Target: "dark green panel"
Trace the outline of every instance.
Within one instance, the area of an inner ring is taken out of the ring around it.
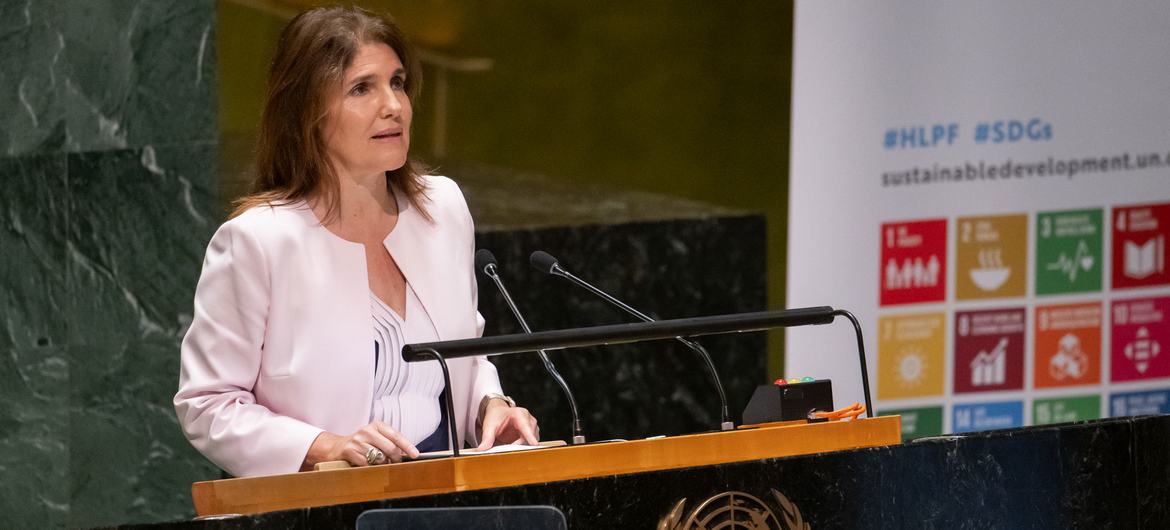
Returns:
[[[62,310],[66,297],[66,219],[68,199],[64,154],[10,158],[0,158],[0,182],[4,186],[0,198],[0,350],[64,344],[66,325],[62,318]]]
[[[143,2],[103,1],[7,2],[0,9],[0,114],[0,140],[7,154],[63,150],[75,152],[140,146],[150,143],[215,139],[214,66],[214,2],[210,0],[176,0]]]
[[[67,409],[69,366],[63,347],[0,350],[0,520],[5,528],[39,528],[65,525],[69,512],[68,477],[69,462]]]
[[[68,237],[73,249],[68,273],[73,294],[67,314],[71,344],[110,343],[154,337],[180,338],[191,321],[192,299],[206,245],[218,223],[214,202],[214,144],[204,144],[76,154],[69,157],[69,183],[73,198]]]
[[[70,390],[69,431],[71,525],[87,526],[180,519],[193,516],[189,485],[195,481],[219,478],[219,471],[192,448],[181,432],[172,403],[178,380],[179,340],[151,340],[70,347],[72,385]]]

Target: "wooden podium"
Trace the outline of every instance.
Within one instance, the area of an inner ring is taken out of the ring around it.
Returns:
[[[900,416],[884,417],[816,423],[792,422],[740,428],[734,431],[705,433],[664,438],[555,447],[508,453],[469,456],[347,469],[307,472],[283,475],[198,482],[191,489],[197,515],[247,514],[386,499],[392,499],[605,476],[731,463],[896,444],[900,443]]]

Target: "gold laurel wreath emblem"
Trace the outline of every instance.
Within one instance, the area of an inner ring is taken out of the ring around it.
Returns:
[[[729,491],[712,496],[704,501],[684,516],[687,498],[683,498],[676,502],[668,514],[659,521],[657,530],[697,530],[717,527],[719,528],[753,530],[811,530],[810,525],[804,521],[798,506],[773,487],[771,494],[783,515],[782,519],[778,517],[772,507],[760,499],[747,493],[738,491]]]

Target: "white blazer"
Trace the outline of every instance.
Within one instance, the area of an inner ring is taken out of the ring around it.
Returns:
[[[298,472],[310,445],[322,430],[347,436],[369,422],[374,376],[374,338],[364,246],[340,238],[323,227],[304,201],[285,206],[253,208],[222,225],[210,241],[195,296],[193,321],[182,343],[179,387],[173,402],[184,433],[198,451],[235,477]],[[399,221],[383,242],[432,319],[441,341],[481,336],[484,322],[477,310],[477,288],[473,270],[474,232],[471,217],[459,187],[447,177],[426,177],[428,188],[423,202],[434,221],[429,223],[398,191]],[[473,440],[479,401],[488,393],[502,393],[495,367],[483,357],[449,360],[458,441]]]

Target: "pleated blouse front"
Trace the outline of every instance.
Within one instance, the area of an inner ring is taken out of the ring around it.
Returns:
[[[405,320],[371,292],[370,301],[375,331],[374,359],[375,364],[373,400],[370,421],[380,420],[394,428],[416,445],[430,436],[440,424],[439,398],[444,388],[441,368],[437,361],[406,363],[401,356],[401,347],[406,344],[437,341],[438,335],[431,318],[426,312],[413,289],[407,284]]]

